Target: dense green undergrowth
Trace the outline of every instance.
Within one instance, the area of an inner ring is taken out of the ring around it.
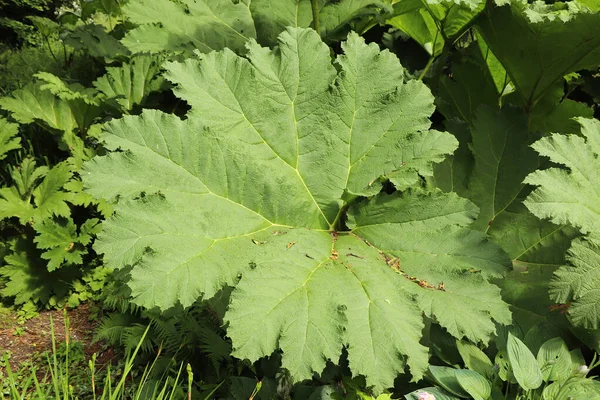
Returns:
[[[195,374],[173,396],[210,389],[219,398],[397,398],[500,398],[555,399],[600,397],[597,382],[587,376],[599,346],[600,228],[600,4],[595,0],[569,2],[385,0],[238,0],[100,0],[65,2],[11,0],[0,4],[13,10],[0,20],[8,34],[1,47],[0,60],[0,297],[16,311],[78,306],[83,301],[101,302],[104,314],[96,338],[136,353],[141,366],[153,361],[152,380],[188,364]]]

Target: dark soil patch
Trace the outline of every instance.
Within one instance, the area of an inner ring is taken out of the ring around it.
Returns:
[[[51,318],[54,329],[54,334],[57,347],[66,340],[64,310],[41,311],[39,315],[19,325],[14,315],[0,315],[0,360],[6,352],[10,352],[10,366],[13,371],[17,370],[22,363],[33,359],[34,354],[52,350],[52,335]],[[82,342],[86,359],[97,353],[97,364],[102,365],[111,362],[114,357],[113,349],[105,349],[105,345],[100,342],[93,343],[93,333],[98,321],[90,318],[92,314],[90,304],[83,304],[77,308],[66,311],[69,321],[69,342],[78,341]],[[4,372],[2,367],[0,364],[0,372]]]

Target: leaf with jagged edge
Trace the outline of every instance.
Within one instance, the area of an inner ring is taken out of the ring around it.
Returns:
[[[446,41],[453,42],[460,37],[484,8],[485,2],[474,0],[454,1],[436,0],[413,2],[398,2],[394,6],[392,15],[388,17],[386,23],[399,29],[408,35],[418,43],[433,57],[439,56],[444,48]]]
[[[600,325],[600,296],[597,291],[600,286],[600,235],[597,234],[588,238],[575,240],[569,250],[567,257],[568,265],[560,267],[555,273],[555,277],[550,285],[550,297],[560,304],[572,303],[568,308],[568,314],[573,324],[588,329],[597,329]]]
[[[42,123],[52,129],[60,130],[66,132],[72,132],[77,126],[75,117],[72,113],[67,101],[59,98],[49,91],[41,89],[42,83],[30,83],[22,89],[14,90],[9,97],[0,98],[0,107],[12,113],[12,117],[21,123],[25,124],[35,122]]]
[[[454,190],[479,205],[481,212],[473,227],[485,231],[495,243],[503,248],[512,260],[514,269],[499,284],[502,289],[503,298],[511,304],[515,320],[520,322],[541,321],[552,318],[549,301],[540,301],[538,295],[547,298],[548,288],[553,271],[564,263],[564,255],[572,239],[578,236],[577,230],[563,224],[558,226],[548,221],[541,220],[529,212],[522,202],[530,190],[522,181],[527,174],[535,170],[538,165],[538,156],[528,146],[534,139],[528,132],[526,116],[515,108],[505,108],[499,112],[483,106],[475,113],[472,125],[452,123],[447,127],[459,137],[461,144],[454,158],[438,165],[436,173],[436,184],[445,191]],[[467,154],[460,153],[469,151],[466,146],[467,142],[475,158],[473,168]],[[462,186],[466,175],[469,183],[468,187]]]
[[[38,235],[35,237],[34,241],[39,249],[45,249],[40,257],[49,261],[47,267],[49,271],[53,271],[59,268],[65,263],[72,264],[82,264],[83,260],[82,257],[88,253],[86,246],[91,242],[92,235],[99,233],[99,220],[94,218],[88,219],[81,227],[78,232],[77,227],[71,218],[51,218],[42,221],[40,224],[35,224],[35,229]]]
[[[279,34],[287,27],[299,27],[303,28],[310,27],[314,28],[311,0],[282,0],[275,2],[268,0],[253,0],[250,4],[250,8],[256,29],[257,40],[264,45],[275,45]],[[391,13],[392,9],[389,0],[318,0],[318,11],[321,36],[326,40],[332,40],[341,39],[352,24],[364,17],[369,20],[373,17],[382,18],[387,12]]]
[[[509,262],[505,254],[478,232],[467,229],[478,209],[471,203],[452,194],[407,191],[403,196],[380,196],[353,209],[353,231],[331,232],[344,227],[345,199],[354,195],[372,195],[382,187],[378,179],[429,152],[432,159],[453,152],[457,142],[448,134],[429,130],[434,97],[420,81],[403,82],[403,70],[396,57],[352,33],[333,67],[329,49],[313,30],[289,29],[280,36],[279,47],[271,51],[250,42],[246,59],[226,50],[166,65],[166,77],[175,84],[174,93],[192,106],[186,120],[148,109],[140,117],[128,117],[106,124],[103,139],[111,153],[89,161],[81,172],[87,192],[95,196],[118,200],[94,247],[110,268],[132,267],[130,286],[135,303],[167,309],[178,302],[187,307],[200,297],[211,298],[225,285],[236,286],[226,318],[236,357],[254,360],[283,349],[283,365],[297,381],[321,372],[328,359],[337,362],[345,345],[354,375],[362,374],[376,391],[392,386],[395,376],[408,366],[417,380],[427,367],[427,349],[420,345],[423,311],[455,335],[476,341],[487,340],[494,329],[493,320],[508,324],[511,315],[489,279],[501,276]],[[368,223],[379,219],[391,221],[390,226]]]
[[[287,27],[314,28],[311,0],[281,0],[277,1],[259,0],[236,2],[229,0],[185,0],[179,3],[163,0],[152,1],[144,0],[134,0],[124,7],[124,13],[131,22],[140,25],[129,32],[122,41],[133,53],[149,52],[153,53],[165,51],[191,51],[196,49],[204,53],[227,48],[239,53],[244,51],[245,43],[250,39],[256,39],[263,45],[275,45],[279,34]],[[336,40],[343,39],[354,24],[369,25],[387,13],[391,13],[392,9],[389,0],[342,0],[334,1],[318,0],[318,8],[320,32],[325,40]]]
[[[581,135],[565,135],[553,134],[534,143],[533,147],[540,155],[548,157],[551,161],[567,168],[552,168],[536,171],[527,176],[524,182],[537,187],[527,198],[524,203],[533,214],[540,218],[546,218],[557,224],[569,224],[577,228],[584,234],[600,230],[600,120],[580,118],[576,120],[581,124]]]
[[[161,62],[165,60],[161,56],[141,55],[133,57],[129,63],[125,63],[120,67],[108,67],[106,74],[99,78],[92,84],[117,108],[127,112],[131,111],[135,105],[141,104],[147,97],[149,93],[159,90],[164,86],[164,78],[158,75],[161,68]]]
[[[67,203],[69,199],[69,194],[63,191],[63,187],[72,176],[72,166],[66,162],[59,163],[49,170],[45,167],[36,168],[33,159],[25,159],[19,168],[14,169],[12,174],[15,185],[0,189],[0,219],[17,217],[22,224],[39,222],[54,215],[66,217],[70,215],[70,209]],[[39,184],[36,182],[44,176]]]
[[[57,97],[67,101],[80,100],[90,105],[95,105],[98,103],[89,92],[91,90],[85,88],[79,84],[68,85],[60,78],[48,72],[40,72],[33,75],[38,79],[44,83],[40,86],[40,90],[47,90]]]
[[[52,296],[63,298],[70,290],[70,282],[81,273],[77,268],[66,268],[53,272],[48,271],[45,264],[39,257],[37,250],[31,241],[19,240],[11,246],[12,253],[5,256],[4,260],[5,264],[0,268],[0,274],[6,281],[5,286],[0,288],[0,295],[5,298],[12,297],[15,304],[19,305],[31,301],[41,304],[47,304]]]
[[[104,57],[109,59],[113,59],[119,56],[127,56],[131,53],[122,43],[106,31],[103,26],[96,24],[84,24],[86,25],[76,27],[73,31],[69,32],[64,39],[64,43],[78,50],[84,50],[93,57]]]
[[[12,150],[19,149],[21,146],[21,141],[18,135],[18,124],[12,123],[8,121],[4,118],[0,117],[0,161],[5,159],[8,153]]]
[[[541,218],[547,218],[558,224],[569,224],[589,237],[574,241],[566,259],[569,264],[558,269],[550,285],[550,296],[558,303],[574,302],[568,309],[568,315],[575,325],[597,329],[600,323],[600,299],[597,295],[597,283],[600,276],[597,272],[599,257],[598,252],[598,237],[600,237],[600,196],[598,192],[600,181],[600,169],[598,160],[600,152],[600,121],[580,118],[576,120],[581,124],[581,135],[561,135],[555,134],[540,140],[533,145],[534,149],[554,162],[567,168],[551,168],[534,172],[527,177],[526,182],[537,187],[524,202],[532,213]]]
[[[123,13],[130,21],[140,26],[129,31],[121,41],[132,53],[154,53],[168,51],[189,51],[197,49],[203,52],[207,52],[229,48],[235,51],[242,51],[247,40],[256,36],[255,28],[248,6],[243,2],[235,2],[228,0],[183,0],[176,3],[169,0],[131,0],[123,8]]]
[[[478,28],[489,47],[506,69],[517,91],[530,109],[556,82],[561,82],[565,75],[585,68],[596,68],[600,63],[600,14],[584,9],[575,2],[557,3],[558,6],[566,4],[562,9],[551,4],[547,5],[542,2],[532,4],[522,1],[505,1],[503,6],[489,5],[486,9],[485,14],[478,22]]]

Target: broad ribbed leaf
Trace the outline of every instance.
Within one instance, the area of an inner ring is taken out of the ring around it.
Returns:
[[[600,226],[600,121],[588,119],[578,119],[582,127],[581,136],[555,134],[537,141],[533,146],[535,150],[555,163],[564,166],[568,169],[554,168],[537,171],[531,174],[526,178],[525,182],[538,187],[526,199],[525,204],[531,212],[540,218],[548,218],[556,224],[569,224],[578,228],[582,233],[599,232]]]
[[[132,22],[141,26],[129,31],[122,41],[125,46],[134,53],[192,50],[197,49],[203,52],[222,49],[226,47],[239,51],[243,50],[244,45],[249,38],[255,37],[255,30],[248,6],[243,2],[234,2],[230,0],[185,0],[178,2],[173,2],[169,0],[131,0],[123,8],[124,15]]]
[[[297,27],[314,27],[311,0],[282,0],[275,2],[268,0],[254,0],[249,3],[256,29],[258,42],[265,44],[275,44],[278,35],[288,26]],[[320,30],[323,38],[328,39],[339,39],[347,33],[348,25],[353,22],[360,22],[361,17],[381,16],[386,11],[392,11],[388,0],[317,0]]]
[[[475,342],[486,341],[488,336],[496,330],[489,316],[504,323],[510,321],[510,317],[496,287],[487,282],[488,279],[502,276],[508,259],[500,249],[486,240],[483,234],[466,228],[478,212],[472,203],[456,196],[437,193],[426,195],[416,193],[402,197],[376,197],[368,203],[362,203],[350,210],[349,225],[355,233],[398,261],[400,270],[409,278],[423,286],[439,290],[418,291],[416,299],[426,314],[437,321],[457,338],[466,337]],[[394,263],[394,259],[389,259],[389,263]]]
[[[363,374],[376,391],[392,386],[395,377],[408,367],[417,380],[427,367],[427,349],[420,344],[423,311],[456,336],[485,341],[494,330],[493,320],[507,324],[511,317],[497,290],[487,279],[501,276],[508,263],[507,256],[480,233],[466,229],[478,213],[475,205],[453,194],[427,193],[412,189],[392,196],[380,195],[351,208],[350,230],[344,231],[346,198],[379,193],[380,179],[406,168],[406,176],[428,175],[433,161],[453,151],[457,142],[450,134],[429,130],[433,98],[421,81],[402,82],[403,70],[396,57],[352,34],[336,61],[339,71],[332,65],[329,49],[312,30],[290,29],[281,35],[278,49],[270,50],[250,42],[247,59],[226,50],[166,65],[168,79],[176,84],[174,92],[192,106],[186,121],[154,110],[108,123],[103,138],[111,154],[91,160],[82,172],[89,194],[117,200],[116,215],[105,222],[96,247],[110,267],[133,266],[130,285],[137,304],[167,308],[179,302],[187,307],[200,297],[210,298],[225,285],[236,286],[226,319],[235,357],[253,361],[282,348],[283,364],[297,381],[321,372],[328,360],[337,362],[345,345],[353,374]]]
[[[77,27],[64,38],[64,43],[78,50],[85,49],[92,57],[103,57],[113,59],[120,55],[127,56],[130,54],[129,50],[113,36],[106,31],[105,27],[101,25],[88,23]]]
[[[314,27],[312,0],[280,0],[276,1],[264,0],[241,1],[225,0],[185,0],[177,3],[167,0],[135,0],[128,3],[124,8],[124,14],[132,22],[140,26],[128,32],[122,41],[133,53],[172,51],[191,51],[196,49],[203,53],[228,48],[237,53],[244,52],[244,46],[248,39],[257,39],[262,45],[276,45],[279,34],[287,27],[307,28]],[[368,26],[375,16],[379,16],[392,10],[388,0],[319,0],[317,6],[321,36],[328,40],[338,40],[344,38],[353,25]]]
[[[41,90],[41,84],[30,84],[22,89],[16,90],[11,93],[11,97],[6,97],[0,98],[0,107],[12,113],[12,117],[22,124],[36,122],[41,123],[50,128],[63,131],[68,133],[74,130],[77,126],[76,120],[67,101],[57,97],[49,91]]]
[[[505,1],[510,5],[498,6],[489,4],[484,17],[479,20],[478,26],[487,44],[506,69],[518,92],[529,107],[535,105],[541,96],[556,83],[562,80],[564,75],[586,68],[596,68],[600,62],[600,13],[586,12],[575,2],[568,2],[568,7],[554,8],[552,4],[547,5],[539,2],[532,4],[521,1]]]
[[[114,105],[118,108],[126,112],[131,111],[134,106],[142,103],[146,98],[150,92],[159,90],[164,82],[163,78],[157,76],[160,70],[161,57],[156,56],[140,55],[132,58],[131,63],[125,63],[120,67],[109,67],[106,74],[95,81],[94,86]]]
[[[522,182],[529,172],[534,171],[538,162],[534,151],[527,145],[531,143],[527,130],[527,121],[526,116],[515,109],[505,108],[501,111],[495,111],[486,107],[481,107],[476,114],[471,131],[472,141],[472,149],[475,159],[475,166],[471,177],[469,198],[480,207],[480,214],[474,226],[480,230],[487,231],[492,227],[496,217],[506,210],[518,196],[524,186]]]

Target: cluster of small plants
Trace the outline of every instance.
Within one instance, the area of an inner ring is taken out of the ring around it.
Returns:
[[[51,353],[47,379],[38,382],[37,371],[15,374],[4,357],[3,389],[13,398],[87,398],[366,399],[585,399],[600,399],[600,382],[594,379],[600,339],[600,1],[449,0],[0,0],[0,164],[0,299],[22,322],[41,311],[93,302],[102,309],[95,337],[128,355],[117,378],[91,361],[86,376],[69,374],[87,362],[69,342]],[[96,389],[96,375],[109,389]]]

